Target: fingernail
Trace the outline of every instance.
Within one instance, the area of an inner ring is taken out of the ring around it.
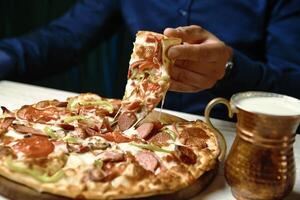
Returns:
[[[168,57],[174,59],[178,57],[179,53],[179,51],[174,48],[171,47],[168,51]]]

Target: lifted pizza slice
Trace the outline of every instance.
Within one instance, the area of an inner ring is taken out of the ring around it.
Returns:
[[[136,40],[134,44],[133,52],[131,56],[129,69],[128,72],[128,80],[126,86],[125,93],[122,102],[120,112],[118,116],[118,125],[120,130],[124,131],[135,125],[157,106],[164,97],[170,85],[170,78],[169,71],[173,63],[167,56],[167,51],[170,46],[181,44],[181,39],[177,38],[169,38],[161,34],[145,31],[139,31],[136,36]]]

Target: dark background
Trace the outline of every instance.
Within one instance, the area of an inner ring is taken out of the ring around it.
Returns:
[[[132,45],[129,34],[125,27],[121,27],[121,31],[120,31],[107,40],[99,44],[97,48],[90,51],[88,55],[84,56],[79,66],[72,66],[66,71],[45,78],[34,80],[28,80],[27,83],[35,84],[60,89],[78,92],[94,92],[107,97],[122,97],[127,73],[128,64],[132,47]],[[0,0],[0,39],[8,37],[14,37],[31,32],[41,26],[45,25],[50,21],[62,15],[77,1],[75,0]]]

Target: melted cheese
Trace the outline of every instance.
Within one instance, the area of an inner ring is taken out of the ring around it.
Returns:
[[[134,146],[127,143],[121,143],[119,144],[118,145],[119,149],[120,149],[124,152],[129,152],[134,155],[138,153],[139,150],[140,152],[141,148],[137,147]]]
[[[124,131],[123,134],[127,136],[138,135],[138,131],[132,126],[132,127]]]
[[[4,135],[15,138],[16,139],[23,139],[24,138],[24,134],[19,133],[13,130],[10,130]]]
[[[93,165],[94,162],[96,158],[91,152],[88,152],[86,153],[79,154],[75,153],[71,153],[66,164],[65,168],[75,168],[80,166],[89,165]]]
[[[122,185],[128,187],[130,187],[130,183],[126,177],[122,176],[119,176],[115,178],[111,183],[112,186],[116,188]]]

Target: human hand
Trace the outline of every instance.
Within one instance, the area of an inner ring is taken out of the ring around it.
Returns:
[[[177,37],[182,39],[183,44],[171,47],[168,51],[168,58],[175,60],[174,66],[171,70],[171,83],[170,90],[180,92],[198,92],[207,89],[212,88],[218,80],[222,79],[225,73],[225,66],[232,54],[232,49],[221,41],[211,33],[199,26],[193,25],[189,26],[175,28],[167,28],[164,30],[164,34],[169,37]]]

